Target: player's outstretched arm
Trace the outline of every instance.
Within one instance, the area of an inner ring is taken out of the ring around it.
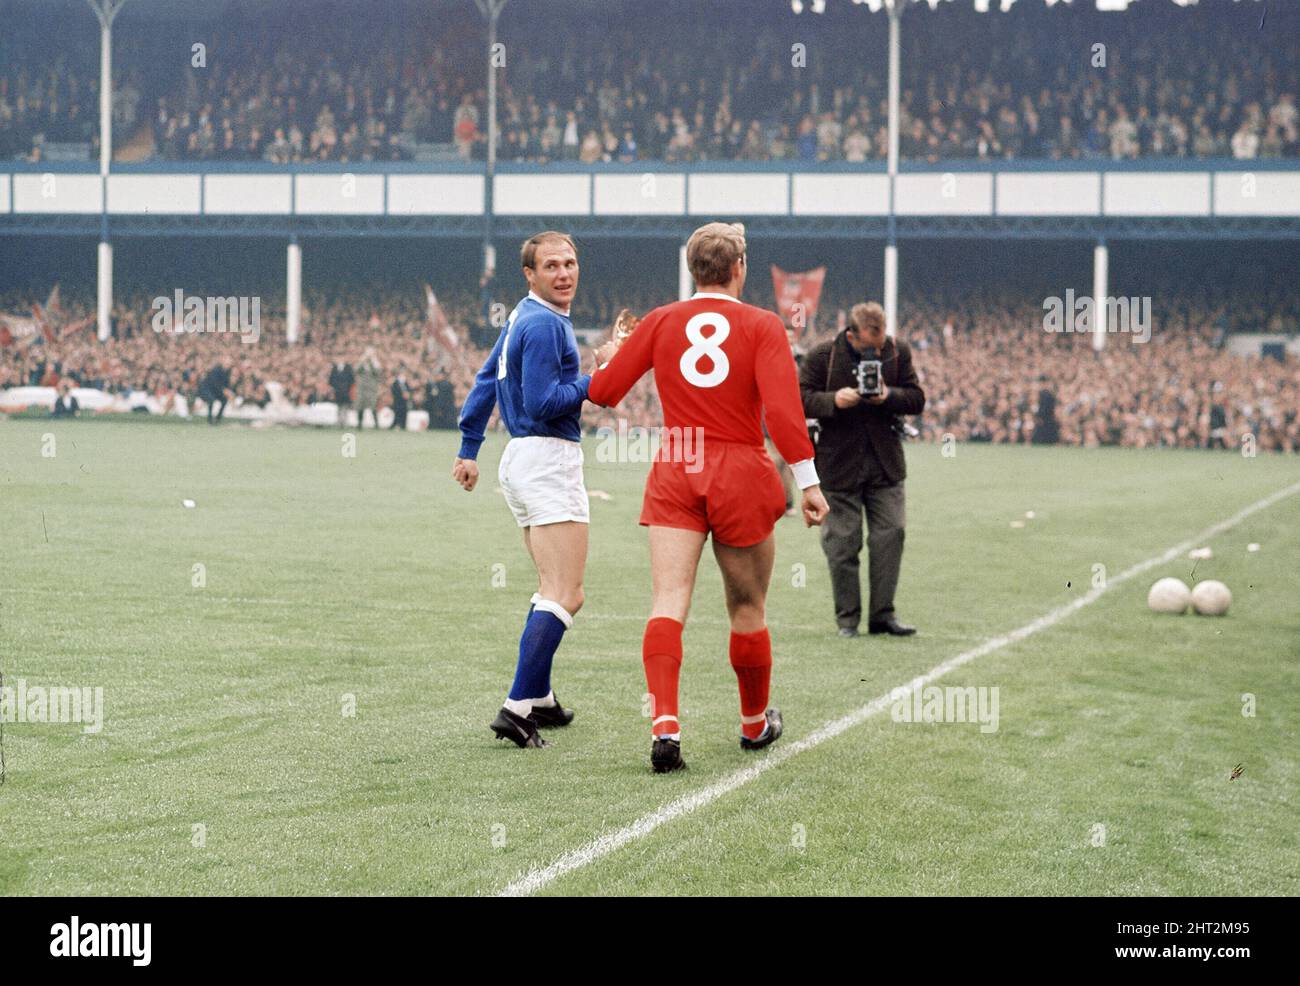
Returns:
[[[593,359],[591,374],[606,366],[621,346],[631,335],[639,321],[638,317],[632,313],[629,309],[625,308],[620,311],[612,328],[608,339],[594,348],[592,353]]]
[[[528,415],[536,420],[543,421],[579,411],[587,397],[590,376],[582,375],[573,383],[561,383],[562,364],[561,355],[564,338],[562,325],[557,321],[535,321],[520,330],[522,357],[521,361],[522,375],[521,386],[524,408]]]
[[[657,321],[652,314],[635,325],[635,330],[625,337],[605,367],[592,375],[588,398],[592,402],[605,407],[612,407],[618,404],[642,376],[652,367],[654,327]]]

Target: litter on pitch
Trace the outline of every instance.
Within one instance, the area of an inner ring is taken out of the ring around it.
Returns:
[[[1211,548],[1207,546],[1193,549],[1189,551],[1187,557],[1193,560],[1206,560],[1213,557],[1213,553]]]
[[[1024,515],[1026,519],[1034,519],[1036,515],[1034,510],[1026,511]]]
[[[182,499],[182,505],[184,508],[191,509],[195,508],[196,504],[194,500],[190,499]]]
[[[1254,553],[1260,550],[1260,543],[1249,543],[1246,548],[1247,552]]]
[[[1026,526],[1024,521],[1020,520],[1014,520],[1010,522],[1010,527],[1017,529],[1023,528]]]

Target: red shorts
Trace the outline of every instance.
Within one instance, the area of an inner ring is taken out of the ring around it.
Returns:
[[[710,445],[705,460],[692,463],[655,460],[648,477],[640,520],[641,526],[657,526],[711,532],[716,542],[735,547],[748,547],[765,540],[785,511],[785,493],[775,466],[764,447],[715,442]]]

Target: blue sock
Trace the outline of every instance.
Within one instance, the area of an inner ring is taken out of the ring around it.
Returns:
[[[551,692],[550,673],[554,655],[564,635],[566,627],[559,617],[548,610],[534,608],[530,614],[521,637],[516,675],[508,697],[512,700],[519,700],[544,697]]]

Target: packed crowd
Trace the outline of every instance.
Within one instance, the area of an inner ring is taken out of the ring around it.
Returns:
[[[1102,352],[1093,351],[1091,336],[1044,332],[1042,304],[1005,296],[967,297],[959,314],[923,303],[907,307],[902,332],[912,343],[928,404],[918,423],[926,440],[941,441],[948,435],[959,441],[1025,444],[1037,441],[1089,447],[1104,446],[1241,449],[1248,433],[1259,451],[1300,452],[1300,359],[1242,358],[1222,349],[1222,313],[1200,304],[1162,303],[1154,313],[1150,342],[1140,344],[1133,335],[1113,334]]]
[[[1224,31],[1209,18],[1180,24],[1178,56],[1166,39],[1152,43],[1149,24],[1134,18],[1101,23],[1084,7],[1058,17],[1028,8],[1006,17],[984,17],[954,5],[914,22],[903,49],[899,153],[907,160],[988,159],[1130,159],[1140,157],[1292,157],[1300,154],[1297,63],[1281,49],[1261,50],[1256,39]],[[606,36],[596,27],[569,41],[558,56],[517,63],[503,92],[502,157],[519,160],[637,161],[772,160],[867,162],[887,157],[885,54],[882,35],[802,22],[795,33],[785,26],[724,38],[706,31],[653,43],[642,30]],[[1095,67],[1091,62],[1098,37],[1108,38],[1111,62]],[[467,128],[461,151],[470,153],[482,135]]]
[[[1102,353],[1094,353],[1089,336],[1045,333],[1041,301],[1009,292],[965,294],[959,302],[903,298],[901,334],[915,349],[915,362],[930,401],[917,423],[924,439],[1018,443],[1052,440],[1066,445],[1153,447],[1239,447],[1248,432],[1260,451],[1300,451],[1300,361],[1237,357],[1222,347],[1229,304],[1194,299],[1156,306],[1150,342],[1143,344],[1126,335],[1113,335]],[[271,380],[282,385],[285,398],[296,406],[335,400],[329,374],[336,361],[356,366],[369,349],[380,369],[379,407],[392,403],[391,384],[401,376],[412,393],[412,406],[433,408],[435,396],[448,387],[460,407],[487,352],[471,343],[467,327],[479,318],[477,299],[467,293],[440,299],[458,341],[448,346],[429,330],[425,311],[414,298],[373,303],[354,297],[307,299],[302,340],[292,347],[283,342],[283,320],[268,308],[257,345],[245,345],[234,335],[175,335],[154,333],[146,297],[129,298],[115,311],[116,338],[102,346],[88,336],[0,348],[0,388],[28,385],[58,386],[62,380],[115,393],[140,391],[158,398],[166,408],[179,393],[192,402],[211,368],[227,359],[232,369],[232,389],[239,401],[265,407]],[[650,426],[662,423],[652,381],[647,377],[616,411],[587,405],[585,427]],[[833,297],[821,315],[820,330],[796,341],[797,351],[834,331],[843,318]],[[610,325],[620,303],[589,308],[587,325]],[[662,301],[632,292],[617,301],[641,312]],[[436,421],[452,427],[449,414]]]
[[[1108,17],[1084,5],[1019,4],[1008,14],[987,17],[955,3],[909,13],[903,58],[900,152],[910,160],[989,159],[1275,158],[1300,156],[1300,64],[1281,38],[1300,25],[1295,10],[1275,11],[1268,32],[1245,30],[1249,12],[1225,3],[1187,11],[1169,6]],[[860,10],[791,21],[774,3],[772,17],[741,25],[719,14],[672,1],[651,11],[629,6],[612,20],[559,9],[548,12],[548,38],[537,39],[527,17],[502,18],[504,62],[500,67],[499,154],[503,160],[601,162],[732,160],[869,162],[887,156],[884,32]],[[484,157],[487,114],[481,20],[467,4],[447,9],[405,8],[403,15],[363,22],[344,15],[203,25],[207,59],[173,74],[148,69],[160,42],[125,49],[118,62],[120,139],[129,137],[138,117],[151,119],[154,153],[169,160],[388,161],[406,158],[413,142],[453,145],[464,159]],[[76,58],[5,57],[0,63],[0,158],[32,153],[36,139],[94,139],[97,63],[82,45]]]
[[[142,294],[120,301],[114,309],[114,338],[104,345],[93,338],[93,325],[77,336],[0,349],[0,389],[21,386],[58,386],[64,381],[116,395],[140,392],[157,398],[167,414],[174,409],[178,394],[193,404],[208,373],[222,361],[231,369],[230,387],[238,403],[265,407],[272,398],[268,383],[279,383],[284,399],[296,407],[335,401],[329,375],[334,361],[357,365],[367,350],[373,350],[381,378],[376,407],[392,405],[391,384],[403,376],[417,407],[424,407],[444,384],[450,384],[459,395],[467,390],[473,371],[464,361],[470,350],[450,350],[427,332],[423,311],[396,300],[370,306],[355,301],[305,305],[301,342],[291,347],[284,342],[283,307],[262,317],[261,336],[256,344],[243,343],[237,334],[177,334],[154,332],[149,298]],[[71,319],[90,308],[69,303]]]

